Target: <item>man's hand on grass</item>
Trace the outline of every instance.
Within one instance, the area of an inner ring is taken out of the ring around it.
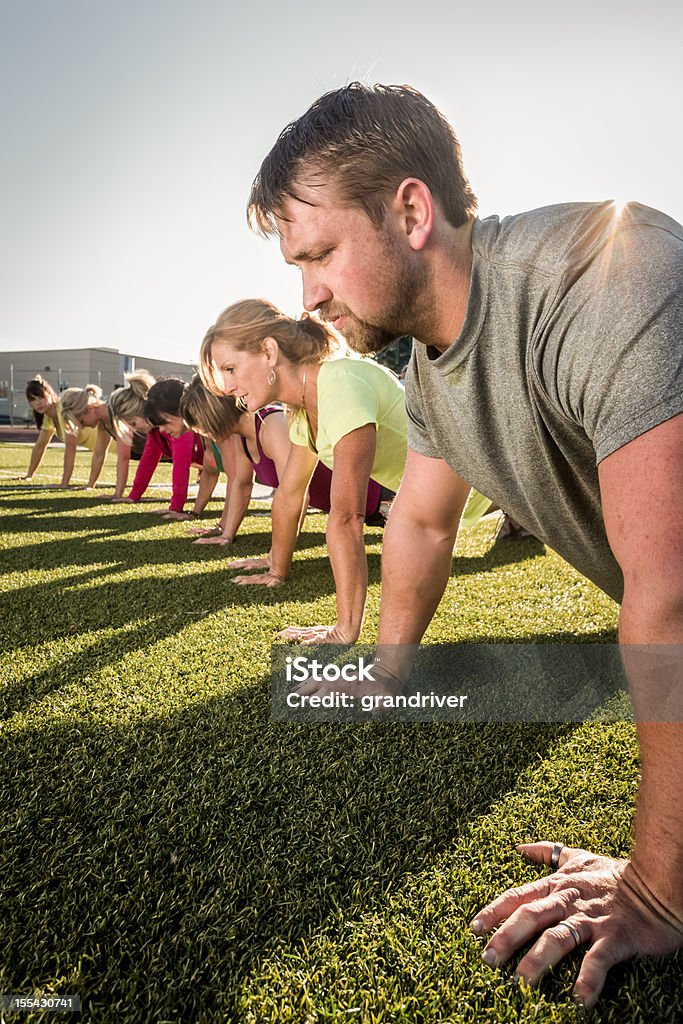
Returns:
[[[507,891],[478,913],[470,925],[477,935],[495,932],[482,953],[485,962],[495,965],[505,963],[523,946],[536,937],[535,943],[517,965],[516,978],[535,986],[549,970],[577,948],[576,936],[561,922],[569,922],[581,940],[580,944],[588,946],[573,991],[574,999],[589,1009],[595,1005],[604,985],[607,973],[614,965],[638,955],[667,956],[683,946],[683,934],[662,918],[655,908],[629,884],[630,861],[597,856],[583,849],[562,847],[556,872],[533,882]],[[550,866],[553,842],[538,842],[517,846],[518,852],[533,862]]]

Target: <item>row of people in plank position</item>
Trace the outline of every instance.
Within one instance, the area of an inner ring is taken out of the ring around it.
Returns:
[[[336,334],[323,322],[307,316],[295,321],[264,300],[244,300],[226,309],[206,334],[200,352],[200,372],[189,385],[174,377],[156,381],[146,370],[127,375],[127,386],[114,391],[107,402],[94,386],[68,389],[59,397],[39,378],[28,383],[27,395],[35,413],[44,418],[27,476],[32,477],[49,437],[56,432],[66,440],[63,486],[69,481],[76,444],[85,444],[93,451],[88,487],[95,487],[110,443],[117,445],[117,481],[112,501],[140,502],[162,457],[172,460],[172,497],[169,507],[157,510],[168,519],[196,518],[205,508],[222,470],[228,477],[223,513],[217,527],[196,530],[199,544],[231,544],[247,511],[254,481],[276,488],[272,506],[272,544],[268,557],[233,560],[230,568],[259,571],[234,578],[236,583],[276,586],[286,581],[300,528],[309,505],[328,514],[327,541],[337,589],[338,616],[336,626],[290,627],[282,633],[291,639],[330,638],[352,643],[360,634],[367,587],[363,524],[382,525],[404,471],[407,441],[407,420],[403,387],[393,372],[371,360],[343,357]],[[461,522],[470,526],[493,507],[489,499],[473,490]],[[191,467],[199,467],[199,486],[192,510],[185,513]],[[124,497],[131,453],[137,446],[139,463],[129,495]]]

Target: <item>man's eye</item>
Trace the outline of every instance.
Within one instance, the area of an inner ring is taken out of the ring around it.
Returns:
[[[320,263],[324,261],[330,254],[331,250],[328,250],[314,257],[314,262]]]

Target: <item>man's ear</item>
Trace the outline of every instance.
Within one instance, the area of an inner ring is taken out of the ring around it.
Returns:
[[[400,225],[412,249],[418,251],[424,248],[431,235],[434,225],[435,207],[430,188],[422,180],[415,178],[407,178],[402,181],[395,194],[394,201],[394,209],[399,218]]]

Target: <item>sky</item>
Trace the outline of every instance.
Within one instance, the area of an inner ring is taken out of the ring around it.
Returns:
[[[666,0],[553,3],[440,0],[346,0],[342,3],[265,0],[259,4],[205,0],[0,0],[0,350],[105,346],[138,355],[194,362],[203,334],[223,308],[239,298],[265,296],[296,316],[302,311],[298,270],[284,264],[276,241],[259,239],[247,228],[245,210],[251,182],[281,129],[324,92],[354,81],[412,84],[428,96],[451,121],[461,142],[466,171],[479,198],[480,215],[513,213],[557,202],[636,198],[683,221],[681,110],[683,93],[683,6]]]

